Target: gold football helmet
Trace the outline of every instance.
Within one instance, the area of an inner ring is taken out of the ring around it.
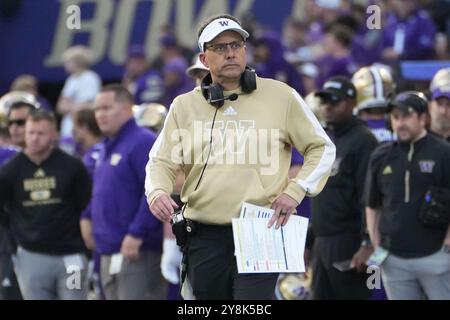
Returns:
[[[144,127],[149,128],[155,132],[155,133],[159,133],[163,126],[166,117],[168,112],[167,108],[163,105],[158,103],[145,103],[140,105],[135,105],[133,108],[133,113],[135,118],[138,125]]]
[[[442,89],[445,88],[450,88],[450,68],[445,68],[438,70],[436,74],[434,75],[430,85],[430,91],[433,91],[438,88]]]
[[[375,108],[385,108],[387,103],[387,97],[394,92],[394,84],[389,67],[381,65],[371,65],[373,66],[360,68],[352,77],[352,81],[356,88],[357,92],[357,104],[355,108],[356,113],[364,109]]]
[[[311,283],[312,275],[311,270],[309,267],[306,273],[281,274],[278,279],[275,291],[275,293],[277,300],[306,300],[311,299]]]
[[[320,98],[315,96],[315,91],[311,92],[304,98],[304,99],[306,103],[311,109],[314,114],[321,123],[323,122],[323,118],[322,111],[320,107],[320,102],[321,104]]]

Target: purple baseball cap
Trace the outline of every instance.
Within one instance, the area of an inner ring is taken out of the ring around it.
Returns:
[[[166,64],[163,68],[163,73],[171,72],[175,72],[179,74],[185,74],[185,70],[186,70],[188,66],[186,62],[183,58],[174,58]]]
[[[158,41],[159,41],[160,46],[167,48],[168,47],[173,47],[177,45],[177,41],[174,35],[170,34],[165,34],[160,37]]]
[[[446,85],[448,86],[443,86],[435,88],[432,92],[432,100],[434,100],[443,97],[450,99],[450,85]]]

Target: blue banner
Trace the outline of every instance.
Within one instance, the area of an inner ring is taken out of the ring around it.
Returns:
[[[158,36],[161,26],[168,24],[172,25],[181,44],[187,47],[196,48],[196,34],[198,22],[211,15],[226,12],[240,17],[244,12],[251,11],[259,22],[279,31],[284,20],[291,15],[301,16],[301,9],[305,1],[287,0],[212,0],[208,1],[188,0],[16,0],[16,11],[8,16],[0,13],[0,39],[1,43],[0,58],[0,94],[4,93],[16,76],[26,73],[36,76],[41,83],[62,82],[67,76],[62,65],[62,53],[69,47],[76,44],[85,44],[92,50],[94,60],[93,69],[105,80],[116,80],[121,78],[127,50],[130,44],[145,44],[149,57],[155,57],[158,52]]]

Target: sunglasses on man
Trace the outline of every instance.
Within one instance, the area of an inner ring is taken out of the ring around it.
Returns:
[[[26,122],[26,119],[16,119],[12,120],[8,120],[8,127],[10,127],[15,124],[15,125],[20,126],[24,126]]]
[[[339,104],[342,100],[339,96],[333,95],[326,95],[328,96],[321,97],[320,100],[320,105],[326,105],[328,104],[333,107]]]

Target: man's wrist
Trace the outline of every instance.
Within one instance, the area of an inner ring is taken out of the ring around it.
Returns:
[[[147,195],[147,201],[150,206],[151,206],[156,199],[162,194],[168,194],[167,192],[161,189],[156,189]]]
[[[361,242],[360,246],[363,247],[372,247],[372,244],[370,238],[364,238]]]
[[[443,247],[443,251],[446,253],[450,253],[450,245],[446,244],[444,244]]]

